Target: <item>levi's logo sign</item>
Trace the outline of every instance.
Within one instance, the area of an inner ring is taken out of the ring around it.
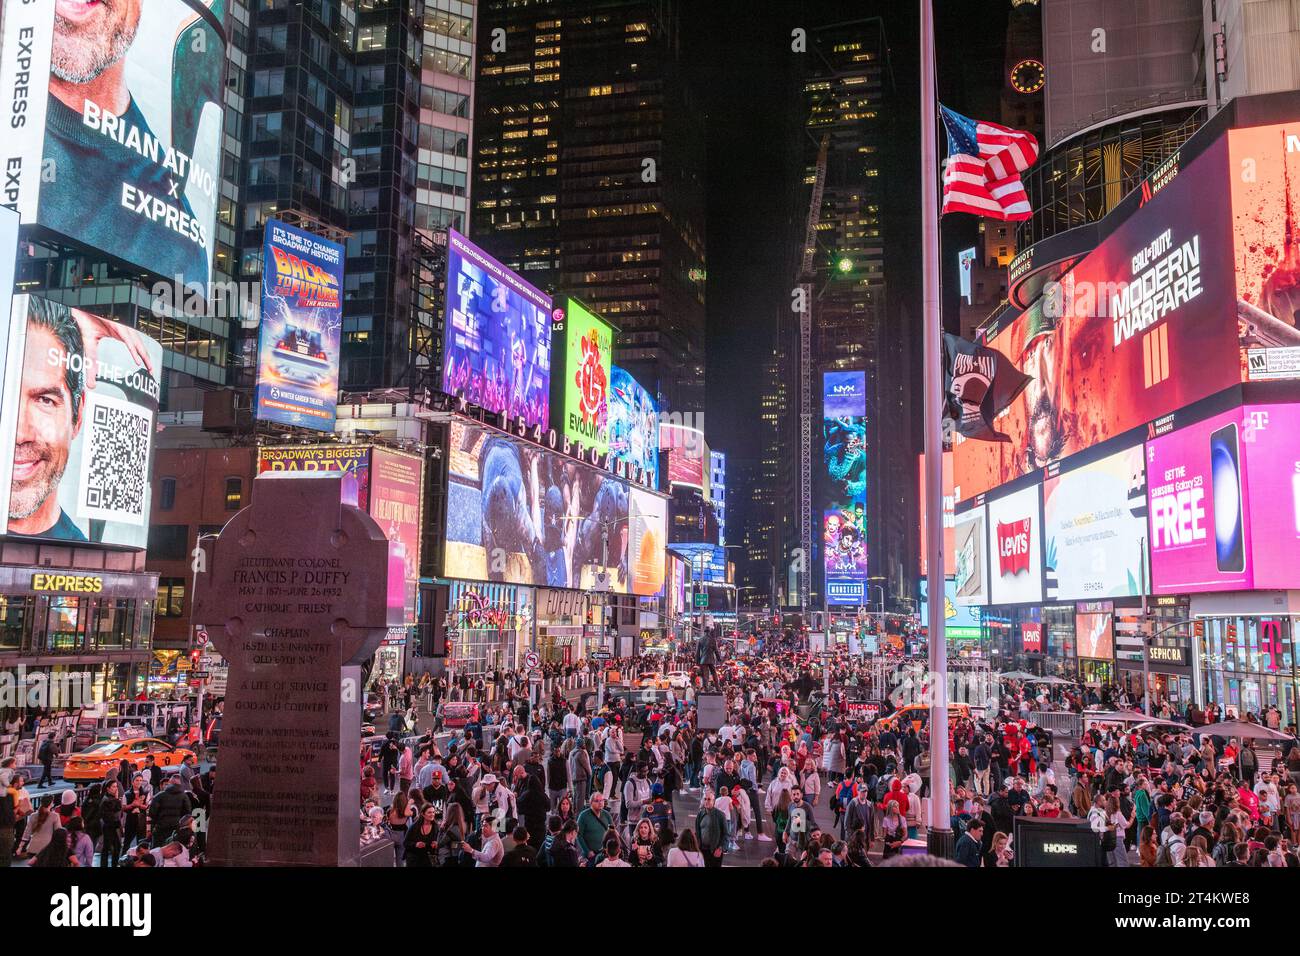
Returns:
[[[1008,523],[999,522],[997,528],[999,548],[999,563],[1000,573],[1005,576],[1029,571],[1030,531],[1030,517],[1021,520]]]

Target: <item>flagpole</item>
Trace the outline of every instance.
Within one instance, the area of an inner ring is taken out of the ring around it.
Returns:
[[[921,72],[921,165],[923,294],[922,315],[924,326],[924,411],[926,540],[923,544],[927,558],[929,680],[930,696],[930,808],[926,849],[933,855],[949,859],[953,851],[950,808],[947,655],[944,612],[945,608],[942,496],[942,427],[943,403],[940,361],[943,329],[940,301],[938,184],[934,37],[932,0],[920,0]]]

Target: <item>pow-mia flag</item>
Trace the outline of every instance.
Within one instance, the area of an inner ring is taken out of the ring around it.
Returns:
[[[998,351],[969,342],[957,336],[944,333],[945,406],[947,416],[952,419],[956,431],[965,437],[978,440],[1008,442],[1010,438],[993,427],[994,418],[1014,400],[1031,380]]]

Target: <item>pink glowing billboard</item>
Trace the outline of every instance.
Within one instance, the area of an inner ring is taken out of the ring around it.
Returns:
[[[1247,499],[1247,510],[1250,526],[1255,589],[1288,589],[1300,586],[1300,439],[1300,405],[1250,405],[1242,410],[1242,441],[1246,459],[1250,493]]]
[[[1242,453],[1242,409],[1235,409],[1147,442],[1147,459],[1150,547],[1154,594],[1164,594],[1251,589],[1252,573],[1249,528],[1244,502],[1248,499],[1245,464]]]

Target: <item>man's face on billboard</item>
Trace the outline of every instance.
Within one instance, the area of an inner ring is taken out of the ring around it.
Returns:
[[[58,517],[57,488],[67,465],[71,443],[77,433],[79,416],[68,388],[63,367],[50,361],[51,355],[66,356],[66,348],[48,328],[32,324],[28,329],[14,452],[9,515],[12,529],[24,533],[39,533],[55,523]],[[34,517],[39,517],[31,530],[15,527],[13,523]]]
[[[92,82],[124,57],[135,38],[139,23],[142,0],[56,0],[51,72],[67,83],[80,84]]]
[[[1026,354],[1022,369],[1025,374],[1032,376],[1025,390],[1025,399],[1028,411],[1028,460],[1032,467],[1040,467],[1061,455],[1064,443],[1059,418],[1058,397],[1056,391],[1056,350],[1057,332],[1036,339]]]

